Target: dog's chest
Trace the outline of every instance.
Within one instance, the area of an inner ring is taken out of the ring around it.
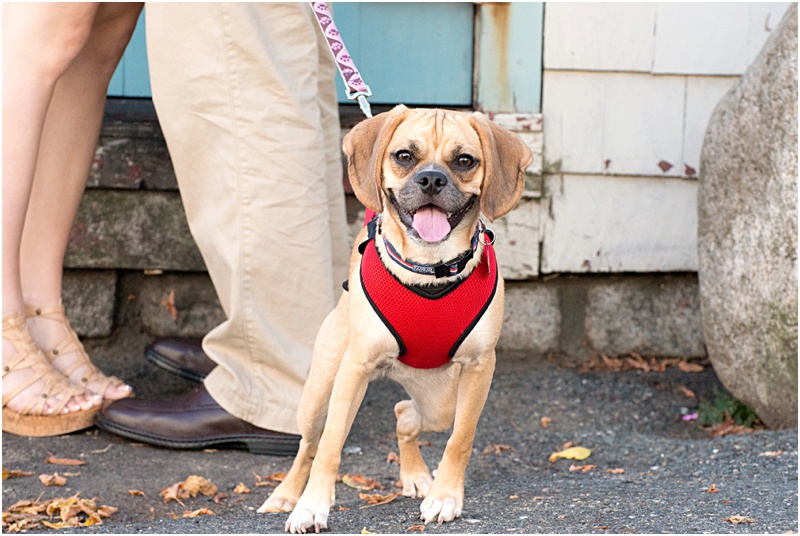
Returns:
[[[399,348],[399,361],[409,367],[424,369],[438,368],[448,363],[466,338],[484,314],[496,292],[498,280],[498,272],[493,247],[484,247],[482,259],[473,272],[463,280],[438,292],[425,292],[402,284],[384,266],[374,245],[370,243],[364,248],[360,272],[362,288],[371,306],[395,339]]]

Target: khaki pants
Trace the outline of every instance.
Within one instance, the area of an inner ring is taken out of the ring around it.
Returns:
[[[147,40],[153,98],[176,172],[190,230],[200,250],[228,319],[203,339],[204,350],[218,365],[204,382],[212,397],[231,414],[261,427],[288,433],[297,433],[296,412],[310,364],[313,343],[321,323],[334,306],[347,275],[348,251],[340,153],[340,131],[335,90],[335,66],[308,3],[147,3]]]

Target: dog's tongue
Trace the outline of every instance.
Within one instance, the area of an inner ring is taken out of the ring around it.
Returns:
[[[451,230],[446,213],[438,208],[430,205],[428,205],[418,209],[413,218],[413,227],[422,239],[428,242],[437,242],[445,238]]]

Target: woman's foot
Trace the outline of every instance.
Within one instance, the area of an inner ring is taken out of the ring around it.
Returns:
[[[2,377],[3,399],[3,430],[20,435],[33,436],[52,436],[79,430],[91,426],[94,414],[101,407],[102,397],[73,385],[50,365],[42,352],[35,344],[22,316],[17,313],[10,313],[3,318],[3,372]]]
[[[132,388],[116,377],[103,374],[91,361],[77,335],[68,323],[62,304],[55,307],[26,307],[27,322],[35,342],[43,350],[53,367],[67,377],[71,383],[84,388],[91,393],[100,394],[104,400],[117,400],[132,396]]]

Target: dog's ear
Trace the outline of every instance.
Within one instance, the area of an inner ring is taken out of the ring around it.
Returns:
[[[525,180],[525,170],[532,160],[532,152],[518,136],[488,120],[484,114],[475,111],[470,118],[471,123],[479,136],[485,162],[484,177],[480,202],[481,211],[491,222],[502,216],[511,210],[519,200],[523,192]]]
[[[391,110],[360,122],[346,135],[343,141],[343,149],[348,159],[348,170],[349,180],[356,196],[364,205],[377,213],[382,212],[381,183],[382,164],[384,155],[392,135],[408,112],[408,108],[401,104]]]

